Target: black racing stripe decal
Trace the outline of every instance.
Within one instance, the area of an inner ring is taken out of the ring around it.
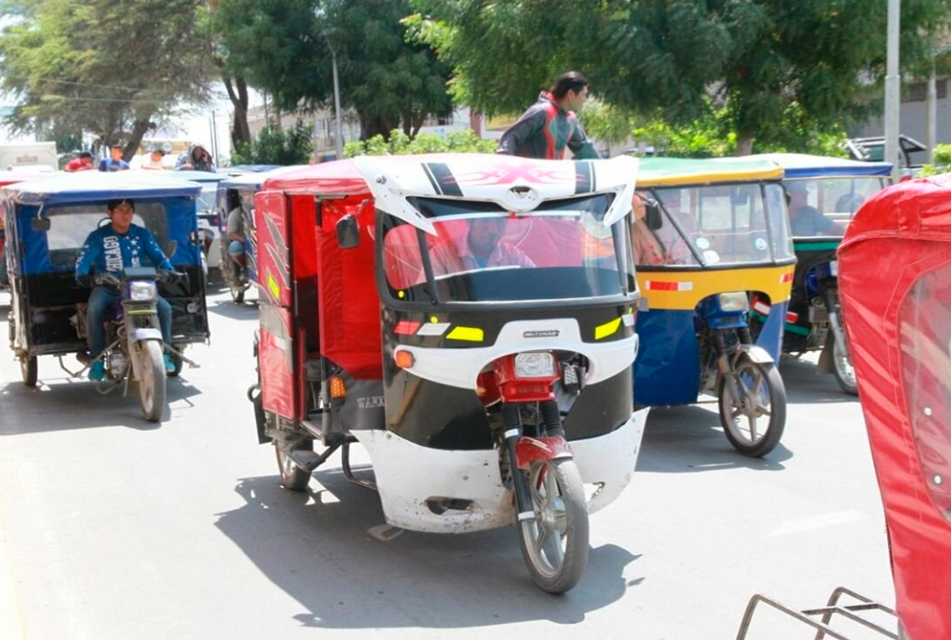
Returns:
[[[575,194],[591,193],[594,189],[594,173],[591,163],[586,161],[575,161],[575,167],[576,173]]]
[[[424,163],[422,166],[425,174],[432,184],[433,188],[437,194],[443,194],[439,184],[435,178],[430,168],[429,164]]]
[[[428,166],[439,186],[443,195],[460,197],[463,195],[460,187],[448,167],[445,163],[429,163]]]

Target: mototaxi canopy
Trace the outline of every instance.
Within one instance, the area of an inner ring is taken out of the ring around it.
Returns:
[[[910,639],[951,638],[951,485],[951,174],[899,183],[877,193],[858,210],[838,251],[840,296],[877,478],[882,496],[889,539],[899,618]]]
[[[891,175],[893,164],[886,162],[865,162],[841,158],[836,158],[810,154],[786,153],[767,153],[747,156],[751,159],[760,159],[773,162],[781,166],[787,179],[822,177],[843,177],[876,176],[887,177]]]

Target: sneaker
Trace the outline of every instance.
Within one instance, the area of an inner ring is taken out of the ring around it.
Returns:
[[[104,377],[104,363],[102,359],[97,359],[90,367],[88,375],[88,379],[92,381],[101,381]]]
[[[164,361],[165,369],[166,373],[174,373],[176,369],[176,365],[172,359],[171,355],[167,354],[164,354]]]

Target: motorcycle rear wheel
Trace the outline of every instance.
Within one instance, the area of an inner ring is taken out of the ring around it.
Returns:
[[[720,420],[726,436],[735,449],[744,455],[752,457],[760,457],[769,453],[778,445],[785,427],[787,402],[784,384],[778,370],[774,364],[754,363],[748,356],[744,355],[737,359],[734,372],[736,385],[741,385],[742,398],[732,398],[724,377],[720,377],[717,387]],[[764,416],[766,425],[763,430],[761,420]]]
[[[137,357],[141,358],[140,366],[141,378],[138,382],[138,387],[140,403],[145,419],[150,422],[160,422],[166,405],[166,377],[162,347],[157,341],[149,341],[140,345]]]
[[[589,522],[581,475],[574,461],[569,459],[535,461],[528,476],[534,519],[518,522],[518,528],[521,550],[533,581],[544,591],[554,594],[563,594],[578,584],[585,570],[588,556]]]

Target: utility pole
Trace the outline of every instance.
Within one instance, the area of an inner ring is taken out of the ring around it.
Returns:
[[[332,55],[332,64],[335,110],[335,159],[339,160],[343,158],[343,144],[341,126],[341,114],[338,73],[336,59],[337,45],[331,40],[330,36],[338,30],[334,27],[322,30],[322,35],[324,36]]]
[[[899,153],[900,113],[899,41],[900,25],[900,10],[901,0],[888,0],[887,29],[887,68],[885,82],[885,119],[884,126],[885,148],[884,159],[894,164],[892,172],[892,181],[897,182],[900,176],[901,160]]]

